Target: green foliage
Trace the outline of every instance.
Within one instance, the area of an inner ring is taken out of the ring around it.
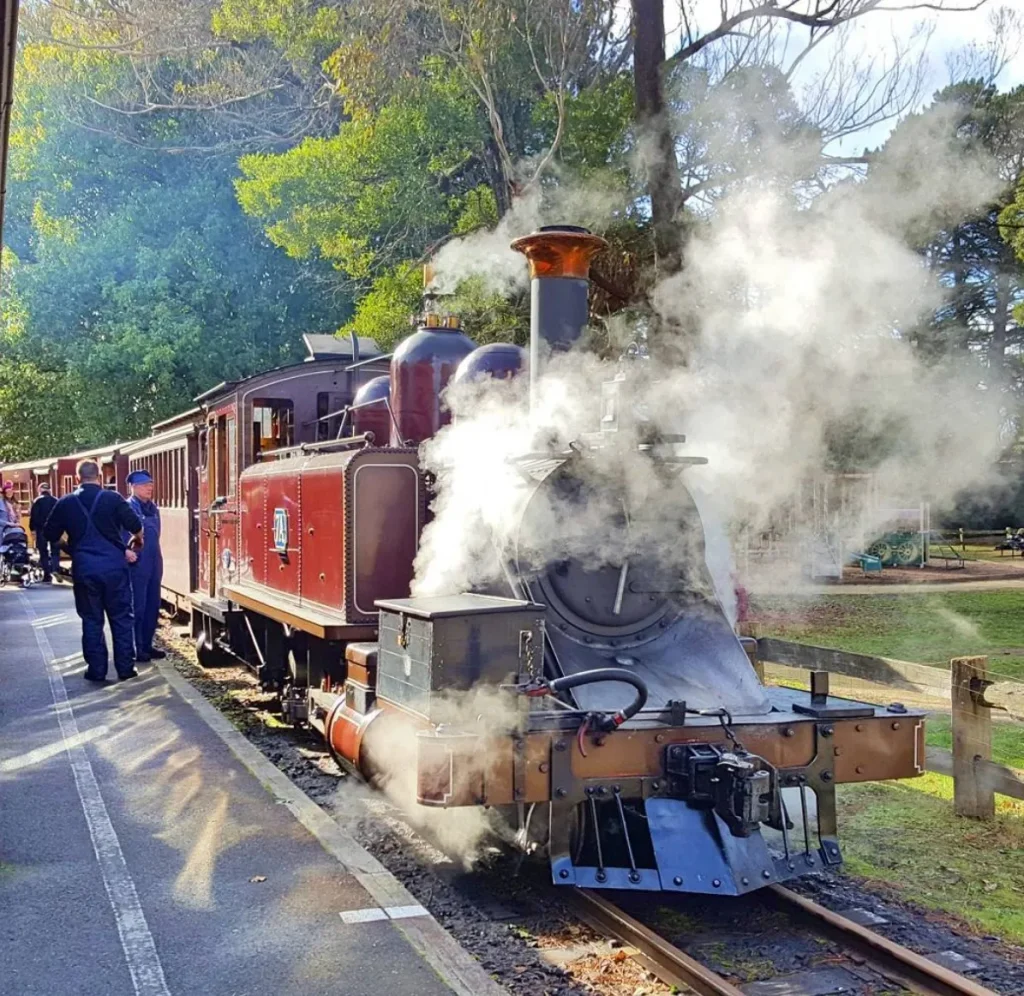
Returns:
[[[430,244],[450,232],[459,220],[471,217],[483,220],[493,213],[481,208],[480,181],[481,133],[473,98],[437,66],[388,102],[375,117],[349,121],[331,138],[308,139],[284,154],[247,155],[239,162],[243,176],[237,183],[238,199],[246,212],[262,220],[272,241],[296,259],[319,255],[356,282],[365,284],[406,260],[419,257]]]
[[[334,47],[341,27],[342,13],[340,7],[307,0],[222,0],[220,6],[213,11],[211,24],[215,34],[239,42],[252,42],[267,40],[292,60],[310,61],[324,56]]]
[[[512,342],[525,346],[529,340],[529,295],[524,293],[510,297],[506,297],[490,288],[482,278],[474,277],[461,282],[456,293],[445,301],[445,309],[459,316],[463,330],[470,338],[481,345],[493,342]]]
[[[34,62],[19,93],[19,117],[30,134],[15,147],[4,234],[19,263],[5,268],[0,305],[0,459],[14,459],[68,452],[89,445],[147,435],[152,423],[191,406],[193,396],[222,379],[242,376],[302,357],[301,333],[336,327],[348,312],[347,300],[331,297],[330,286],[316,280],[317,266],[289,261],[271,245],[256,223],[245,217],[234,196],[232,160],[189,155],[171,156],[143,147],[141,139],[152,134],[153,124],[142,124],[136,146],[72,125],[59,111],[68,84],[61,65],[29,46]],[[183,124],[166,123],[180,133]]]
[[[390,352],[402,337],[410,333],[412,320],[419,310],[423,282],[421,269],[413,264],[403,263],[375,279],[369,291],[360,299],[355,315],[340,331],[344,334],[352,333],[373,338],[384,352]]]
[[[633,114],[633,98],[632,79],[628,74],[620,73],[593,86],[568,96],[565,105],[565,132],[560,149],[560,162],[583,179],[611,170],[621,176],[629,175],[630,127]],[[557,124],[557,109],[554,94],[549,94],[537,104],[533,117],[546,143],[553,140]]]

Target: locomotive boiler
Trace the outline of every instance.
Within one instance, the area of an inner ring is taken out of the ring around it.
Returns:
[[[490,807],[523,848],[546,855],[556,885],[735,894],[841,863],[834,792],[838,783],[910,777],[923,773],[923,717],[898,705],[883,708],[830,696],[825,673],[813,674],[810,693],[762,685],[745,646],[733,631],[704,562],[701,518],[685,477],[704,461],[685,452],[685,437],[630,419],[630,375],[603,384],[604,407],[594,431],[565,442],[539,432],[540,449],[511,456],[521,482],[517,528],[495,541],[493,579],[475,590],[408,598],[416,540],[425,517],[428,483],[418,465],[416,447],[446,423],[441,396],[459,362],[476,377],[489,365],[457,330],[433,319],[392,360],[389,390],[376,393],[388,416],[389,446],[364,438],[336,441],[319,453],[284,453],[247,469],[240,477],[251,575],[226,591],[242,612],[264,681],[283,684],[285,712],[319,730],[336,754],[371,777],[412,776],[418,807]],[[578,348],[587,319],[589,261],[604,241],[582,229],[555,227],[516,241],[530,266],[532,307],[529,371],[533,396],[556,355]],[[498,376],[520,376],[521,357],[492,346]],[[536,541],[555,532],[557,550]]]

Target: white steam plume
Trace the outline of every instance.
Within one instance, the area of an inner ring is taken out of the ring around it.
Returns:
[[[803,480],[827,466],[829,429],[856,421],[861,442],[878,438],[879,473],[889,489],[943,505],[965,486],[984,484],[993,471],[1001,429],[999,391],[965,355],[952,364],[926,364],[907,335],[942,301],[942,290],[906,241],[941,219],[944,224],[983,208],[999,189],[995,171],[983,158],[958,146],[947,112],[937,111],[904,125],[864,182],[843,184],[801,210],[788,186],[769,179],[794,174],[783,147],[773,147],[763,173],[725,196],[687,244],[685,269],[656,287],[652,301],[668,326],[678,328],[685,365],[666,369],[656,358],[643,373],[642,397],[650,419],[665,432],[687,432],[687,451],[709,457],[709,466],[685,472],[700,486],[700,514],[725,527],[741,516],[760,525],[797,493]],[[527,535],[519,533],[524,489],[512,458],[534,448],[536,429],[549,426],[563,442],[598,427],[600,382],[611,380],[619,368],[578,351],[554,358],[539,386],[538,403],[530,414],[507,385],[487,383],[448,397],[457,419],[422,448],[424,464],[438,475],[439,492],[416,566],[415,594],[464,590],[495,576],[491,542],[526,545],[540,559],[578,556],[615,565],[636,543],[666,564],[703,555],[686,523],[686,497],[675,480],[658,480],[627,438],[587,461],[594,498],[585,507],[555,508],[532,518]],[[473,271],[526,275],[523,258],[507,254],[507,239],[538,219],[520,215],[497,233],[445,248],[452,267],[472,264]],[[726,557],[712,557],[719,594],[731,590]],[[627,533],[611,523],[624,500],[634,518]],[[487,239],[501,244],[492,255]]]

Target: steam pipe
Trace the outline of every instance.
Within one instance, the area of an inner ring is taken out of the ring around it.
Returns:
[[[607,246],[607,241],[584,228],[571,226],[548,226],[512,242],[512,248],[528,258],[531,283],[530,387],[532,404],[536,394],[536,385],[551,354],[570,350],[580,338],[588,320],[589,267],[592,256]]]
[[[616,681],[630,684],[637,692],[632,702],[626,707],[607,717],[607,722],[603,725],[605,729],[614,729],[631,718],[644,707],[648,698],[648,688],[642,678],[628,670],[621,668],[599,668],[559,677],[546,683],[548,689],[552,694],[588,684],[610,681]]]

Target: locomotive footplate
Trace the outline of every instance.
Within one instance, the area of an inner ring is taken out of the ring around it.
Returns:
[[[810,704],[808,692],[772,687],[767,689],[772,711],[752,716],[684,716],[682,709],[643,710],[615,731],[589,730],[581,714],[570,711],[530,711],[524,718],[525,731],[471,733],[447,727],[419,734],[419,802],[428,805],[510,805],[533,816],[520,831],[548,850],[554,883],[577,886],[738,894],[842,862],[837,833],[835,786],[839,783],[913,777],[924,771],[924,716],[897,703],[883,707],[831,697],[814,703],[814,716],[795,707]],[[532,811],[545,805],[546,818]],[[546,837],[537,828],[547,822]]]

